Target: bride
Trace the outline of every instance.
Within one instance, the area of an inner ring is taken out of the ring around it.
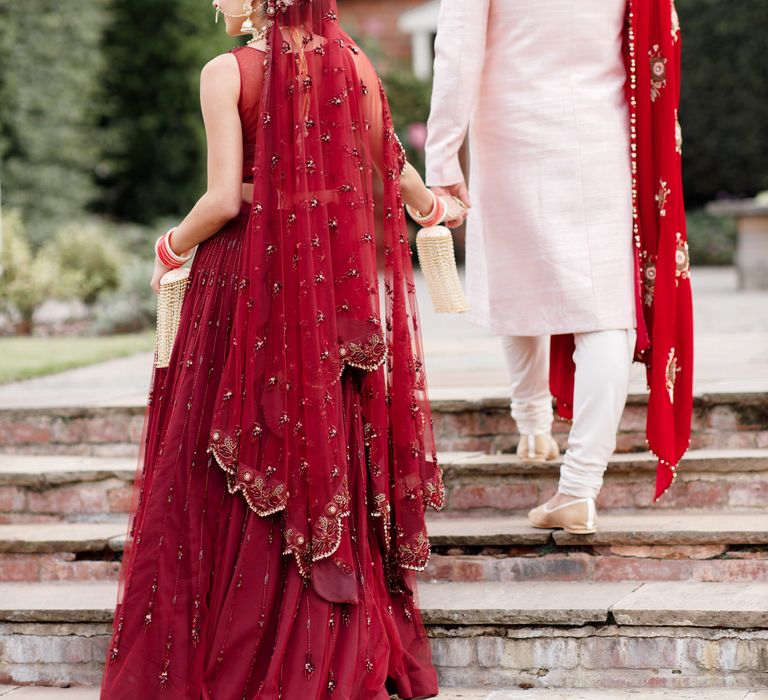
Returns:
[[[403,203],[418,211],[421,222],[460,224],[465,212],[453,200],[436,198],[405,160],[378,77],[366,56],[341,29],[335,0],[215,0],[216,18],[223,13],[228,34],[252,33],[249,44],[212,60],[201,73],[201,100],[208,141],[208,189],[185,219],[158,240],[153,288],[168,270],[182,265],[196,248],[173,352],[167,369],[154,370],[135,500],[101,698],[112,700],[145,697],[228,699],[252,698],[383,700],[395,692],[402,698],[435,696],[438,690],[429,647],[415,599],[414,572],[425,568],[429,553],[424,510],[443,506],[443,486],[435,457]],[[376,235],[383,237],[385,314],[380,312]],[[374,198],[373,177],[384,180],[383,202]]]

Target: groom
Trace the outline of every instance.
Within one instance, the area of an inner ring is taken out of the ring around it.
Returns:
[[[426,150],[428,183],[436,193],[456,195],[471,207],[467,235],[467,284],[472,320],[501,336],[512,384],[511,409],[520,434],[518,454],[526,460],[544,461],[558,456],[558,447],[551,435],[553,393],[560,416],[573,419],[556,495],[529,515],[531,525],[587,534],[596,530],[595,506],[627,396],[631,359],[647,364],[650,392],[647,434],[651,448],[658,457],[657,498],[669,486],[688,443],[692,398],[692,316],[680,164],[681,143],[677,113],[679,98],[680,32],[672,0],[586,0],[575,8],[570,0],[552,0],[547,3],[512,3],[501,0],[442,0],[435,51],[435,76]],[[471,193],[459,162],[459,151],[469,131]]]

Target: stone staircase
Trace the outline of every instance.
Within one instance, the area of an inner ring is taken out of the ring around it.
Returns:
[[[654,461],[644,450],[644,397],[632,396],[622,421],[618,446],[599,502],[601,530],[593,536],[579,537],[528,528],[523,514],[555,490],[558,464],[529,465],[504,452],[514,448],[515,437],[504,401],[435,401],[433,407],[447,490],[447,508],[429,521],[433,554],[418,593],[447,698],[673,698],[758,698],[768,686],[768,395],[757,394],[711,394],[696,399],[693,444],[673,490],[652,506]],[[23,684],[97,686],[109,636],[143,409],[131,405],[94,408],[0,410],[0,685],[0,697],[95,699],[94,690],[16,687]]]

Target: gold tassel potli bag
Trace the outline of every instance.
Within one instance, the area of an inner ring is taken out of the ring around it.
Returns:
[[[156,368],[168,368],[172,351],[179,326],[183,301],[188,284],[189,268],[177,268],[168,272],[161,278],[157,304],[157,325],[155,363]]]
[[[459,279],[454,252],[453,238],[450,230],[444,226],[432,226],[420,229],[416,239],[416,244],[420,267],[426,281],[428,291],[433,303],[436,313],[463,313],[469,311],[469,305]]]

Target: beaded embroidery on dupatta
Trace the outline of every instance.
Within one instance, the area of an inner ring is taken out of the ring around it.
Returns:
[[[373,510],[394,583],[397,569],[424,569],[430,553],[424,518],[425,507],[442,508],[443,484],[434,449],[407,232],[398,181],[405,163],[380,82],[338,23],[335,0],[300,0],[268,6],[274,23],[270,29],[260,112],[261,128],[254,155],[254,198],[239,276],[232,337],[212,424],[208,449],[227,475],[230,493],[241,493],[252,510],[263,517],[283,511],[284,553],[292,555],[305,578],[323,561],[324,578],[331,571],[338,591],[355,590],[346,579],[354,575],[353,546],[343,522],[350,510],[348,471],[349,457],[340,379],[345,372],[357,373]],[[373,171],[375,165],[384,180],[383,217],[386,316],[382,324],[376,262]],[[335,596],[329,585],[323,595]]]

